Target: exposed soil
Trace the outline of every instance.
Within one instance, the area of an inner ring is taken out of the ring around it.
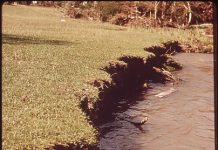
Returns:
[[[103,70],[110,74],[111,78],[111,82],[103,80],[94,80],[91,84],[99,89],[99,100],[93,104],[89,101],[89,97],[87,96],[82,97],[81,102],[81,107],[86,114],[88,115],[90,119],[94,124],[94,125],[98,125],[102,123],[106,119],[110,116],[113,111],[113,109],[119,101],[119,97],[123,97],[127,93],[132,93],[136,91],[149,88],[148,84],[152,82],[159,83],[165,83],[169,81],[176,82],[176,78],[168,71],[172,71],[182,69],[182,65],[177,62],[170,56],[178,52],[182,52],[182,48],[177,41],[171,41],[162,44],[164,46],[144,48],[146,51],[153,52],[155,55],[151,55],[146,59],[142,57],[128,56],[119,57],[118,61],[109,63],[108,66],[103,67]]]
[[[116,62],[111,62],[106,66],[102,69],[111,75],[111,81],[101,80],[94,80],[93,82],[89,83],[98,88],[99,92],[99,99],[96,103],[92,103],[87,95],[81,96],[81,107],[96,128],[107,120],[112,117],[112,113],[117,104],[121,98],[141,91],[150,88],[148,83],[158,83],[177,82],[177,78],[170,73],[173,71],[182,69],[182,65],[172,58],[171,56],[181,52],[196,52],[191,45],[190,47],[190,51],[187,49],[187,45],[182,45],[177,41],[171,41],[164,43],[160,46],[154,46],[143,49],[154,54],[151,55],[146,59],[142,57],[130,56],[126,56],[120,57]],[[73,144],[69,144],[68,146],[56,145],[50,149],[62,150],[69,149],[88,149],[86,150],[99,149],[94,145],[88,145],[82,146],[79,142],[77,145]]]

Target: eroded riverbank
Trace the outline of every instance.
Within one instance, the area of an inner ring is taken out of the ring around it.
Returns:
[[[207,88],[212,82],[208,82],[209,78],[206,72],[212,77],[212,54],[191,54],[185,53],[170,57],[176,53],[184,52],[179,43],[174,41],[163,43],[163,46],[155,46],[144,49],[154,54],[147,58],[132,56],[124,56],[118,59],[118,61],[112,62],[109,65],[102,69],[111,75],[111,81],[101,80],[94,80],[91,84],[99,89],[99,101],[96,103],[92,103],[87,95],[81,96],[81,107],[90,119],[91,123],[97,128],[100,135],[98,147],[86,145],[82,147],[74,145],[70,146],[79,149],[101,149],[105,150],[116,149],[153,149],[186,148],[199,149],[198,144],[191,145],[187,143],[193,143],[194,137],[189,142],[189,135],[196,126],[201,126],[201,121],[206,122],[201,119],[192,122],[195,115],[202,116],[190,111],[195,112],[199,105],[192,105],[195,102],[203,103],[205,96],[201,95],[195,95],[199,87],[198,80],[206,76],[205,82],[200,85],[202,89],[207,89],[209,93],[214,91]],[[149,121],[145,124],[141,126],[136,126],[131,122],[140,121],[148,115]],[[209,120],[207,116],[205,118],[213,123],[213,105],[211,102],[210,105],[205,107],[209,108]],[[209,132],[209,138],[212,142],[214,139],[211,135],[214,131],[213,127],[210,123]],[[207,95],[206,99],[213,100],[213,92],[211,97],[207,98],[212,94]],[[204,144],[200,148],[211,147],[211,145]],[[185,65],[185,70],[179,71],[182,67],[181,63]],[[196,141],[199,141],[200,135],[192,134],[197,136]],[[168,71],[174,71],[173,75]],[[191,104],[192,108],[189,108],[189,104]],[[205,93],[201,91],[199,93]],[[200,69],[195,69],[200,67]]]
[[[171,56],[183,50],[178,41],[169,41],[165,43],[161,43],[159,46],[155,46],[144,48],[145,53],[151,52],[151,54],[144,56],[140,56],[136,54],[126,55],[121,56],[117,60],[108,62],[110,63],[100,69],[108,73],[111,79],[96,79],[91,81],[87,81],[88,84],[95,87],[98,91],[98,97],[92,97],[88,90],[84,88],[80,91],[75,92],[75,96],[77,96],[80,101],[80,107],[87,116],[88,121],[91,125],[95,127],[97,131],[96,139],[100,138],[102,133],[99,127],[109,121],[114,119],[113,113],[116,112],[116,109],[119,104],[124,102],[123,108],[130,104],[135,102],[137,100],[130,101],[126,98],[133,96],[136,96],[136,93],[142,93],[142,91],[145,91],[150,88],[150,83],[160,83],[164,84],[168,82],[177,82],[177,79],[170,73],[173,71],[182,69],[182,65],[173,59]],[[83,141],[77,143],[67,143],[67,145],[60,144],[56,144],[53,146],[47,148],[49,149],[98,149],[96,144],[90,145]],[[137,119],[136,123],[131,119],[128,121],[137,124],[143,122],[144,118],[141,119]]]
[[[116,150],[123,149],[149,149],[147,150],[160,149],[194,149],[198,150],[209,149],[214,149],[214,95],[213,66],[213,55],[209,54],[179,54],[174,57],[183,65],[183,70],[174,73],[183,80],[177,85],[167,84],[168,85],[156,84],[152,85],[153,88],[133,98],[137,102],[127,105],[125,109],[119,109],[114,113],[115,119],[101,126],[102,133],[104,133],[100,139],[99,148],[103,150],[116,149]],[[120,118],[127,116],[125,115],[137,116],[146,115],[150,116],[148,122],[140,129]],[[173,87],[176,91],[164,97],[160,98],[155,96],[157,94],[168,90]]]
[[[122,56],[116,61],[110,63],[102,69],[110,75],[111,81],[103,80],[97,80],[97,79],[89,83],[98,88],[99,93],[98,96],[98,101],[93,102],[87,94],[83,94],[81,98],[81,107],[96,127],[108,120],[113,112],[117,105],[123,97],[129,96],[129,94],[135,95],[135,92],[149,89],[149,83],[157,83],[176,82],[177,79],[169,72],[182,69],[182,65],[173,59],[171,56],[178,52],[182,52],[182,48],[178,41],[169,41],[159,46],[154,46],[143,49],[151,53],[147,58],[136,56]]]

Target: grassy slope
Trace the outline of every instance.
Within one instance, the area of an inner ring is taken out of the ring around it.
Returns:
[[[83,88],[88,89],[90,95],[92,95],[93,99],[97,99],[97,90],[85,82],[98,78],[109,80],[109,76],[104,72],[99,69],[107,64],[109,61],[114,60],[123,55],[132,55],[147,56],[147,53],[143,51],[144,46],[149,46],[170,40],[188,41],[196,36],[187,31],[182,31],[175,29],[171,30],[167,29],[134,29],[121,27],[108,24],[96,23],[66,18],[66,22],[60,22],[62,14],[58,10],[50,8],[45,8],[21,6],[4,6],[3,7],[3,81],[3,149],[17,149],[38,147],[40,149],[50,144],[55,143],[77,142],[83,140],[89,144],[96,143],[96,131],[88,122],[84,114],[79,107],[79,99],[73,94]],[[202,37],[198,40],[205,41],[209,41]]]

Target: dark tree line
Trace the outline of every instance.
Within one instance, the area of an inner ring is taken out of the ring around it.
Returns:
[[[161,25],[163,26],[168,24],[173,24],[177,26],[187,26],[192,24],[211,23],[213,22],[213,3],[209,1],[131,1],[133,2],[127,1],[38,1],[35,5],[47,7],[60,7],[65,8],[68,15],[74,18],[86,18],[94,20],[109,21],[113,22],[113,23],[122,25],[126,23],[133,22],[140,22],[145,23],[151,22],[155,25]],[[9,1],[5,3],[12,4],[13,2],[17,2],[18,4],[31,5],[35,1]]]

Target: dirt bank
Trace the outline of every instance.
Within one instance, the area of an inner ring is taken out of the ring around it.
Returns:
[[[149,83],[156,82],[154,83],[159,83],[176,82],[176,78],[169,72],[176,70],[182,69],[182,65],[175,61],[171,56],[178,52],[183,52],[182,48],[177,41],[171,41],[164,43],[160,46],[156,46],[144,48],[145,51],[152,52],[147,58],[136,56],[122,56],[116,61],[111,62],[106,66],[100,69],[105,71],[110,75],[111,79],[110,81],[102,80],[95,80],[89,83],[90,84],[98,88],[99,93],[98,96],[98,100],[94,102],[89,99],[91,99],[88,95],[84,94],[80,96],[81,101],[80,105],[81,109],[85,112],[91,123],[98,130],[98,126],[108,120],[113,115],[111,115],[118,102],[122,99],[122,97],[133,95],[146,89],[150,88]],[[88,150],[98,149],[96,145],[89,145],[84,142],[78,143],[70,143],[66,145],[58,144],[53,146],[45,149],[65,150],[74,149],[90,149]]]
[[[111,79],[110,81],[102,80],[95,80],[89,83],[98,88],[99,93],[98,96],[99,98],[94,104],[90,99],[88,95],[83,95],[81,98],[81,103],[80,105],[82,109],[86,114],[90,120],[93,125],[98,129],[98,126],[106,121],[110,118],[113,111],[119,101],[123,97],[150,88],[149,83],[159,83],[176,82],[177,80],[171,72],[173,71],[182,69],[182,65],[172,58],[171,56],[181,52],[186,52],[181,44],[177,41],[170,41],[157,46],[148,47],[144,48],[144,50],[152,53],[146,58],[134,56],[122,56],[116,61],[111,62],[101,70],[103,70],[110,74]],[[68,146],[58,145],[54,146],[53,149],[91,149],[99,149],[94,145],[89,145],[79,143],[77,144],[69,144]]]

